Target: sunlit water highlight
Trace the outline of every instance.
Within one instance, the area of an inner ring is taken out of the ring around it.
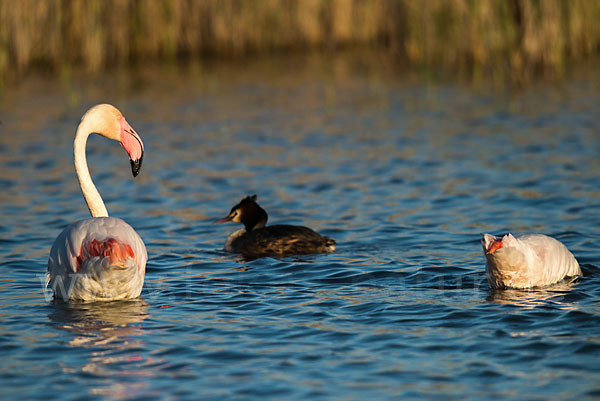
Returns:
[[[374,62],[345,60],[330,62],[273,61],[179,71],[144,71],[135,79],[123,73],[97,80],[74,79],[70,85],[33,79],[5,94],[0,103],[0,291],[0,385],[3,399],[368,399],[595,399],[600,397],[600,250],[600,136],[598,132],[599,80],[590,75],[554,87],[541,85],[515,93],[471,89],[459,84],[429,85],[399,76]],[[133,181],[123,149],[102,137],[89,138],[88,163],[110,213],[128,221],[145,240],[149,253],[147,279],[141,299],[127,302],[67,305],[49,300],[41,285],[51,242],[66,224],[88,216],[72,167],[72,142],[77,122],[89,105],[107,101],[116,104],[145,141],[146,153],[141,175]],[[581,263],[585,275],[575,282],[533,291],[494,291],[488,290],[479,238],[481,232],[507,232],[543,232],[564,241]],[[239,227],[210,225],[243,196],[256,193],[274,223],[305,224],[337,240],[339,248],[335,254],[243,261],[221,250],[227,235]]]

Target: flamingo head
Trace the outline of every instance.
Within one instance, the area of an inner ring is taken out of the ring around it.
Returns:
[[[527,286],[528,279],[524,273],[528,270],[527,266],[531,257],[531,250],[524,244],[520,238],[509,233],[499,238],[489,234],[483,234],[483,238],[481,241],[486,260],[486,274],[491,288],[501,288],[510,287],[523,288]]]
[[[91,131],[120,142],[121,146],[128,152],[133,176],[136,177],[140,171],[143,159],[144,146],[140,137],[117,108],[109,104],[101,104],[93,107],[85,114],[82,120],[93,121],[93,126]]]
[[[487,255],[493,255],[496,251],[500,249],[512,247],[516,247],[518,240],[511,234],[509,233],[501,237],[496,237],[492,235],[488,234],[483,234],[483,238],[481,241],[484,253]]]

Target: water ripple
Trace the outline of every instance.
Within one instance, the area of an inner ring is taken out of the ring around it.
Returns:
[[[266,75],[259,67],[215,69],[196,74],[143,71],[144,95],[98,81],[80,82],[75,90],[82,104],[66,105],[63,85],[33,82],[1,100],[0,171],[0,320],[0,380],[4,399],[414,399],[594,399],[599,397],[600,347],[600,267],[598,245],[600,240],[599,137],[596,128],[597,82],[567,83],[560,89],[543,85],[517,93],[492,95],[456,85],[424,85],[388,76],[373,66],[372,75],[343,62],[333,71],[300,66],[284,74]],[[90,137],[87,160],[111,214],[129,221],[145,240],[149,253],[146,281],[141,299],[123,302],[66,304],[51,300],[42,285],[50,244],[65,225],[87,215],[72,169],[72,135],[86,105],[115,98],[145,141],[147,155],[141,175],[133,182],[122,150],[102,138]],[[581,263],[584,277],[543,289],[493,291],[488,288],[479,238],[481,232],[508,232],[544,232],[564,241]],[[225,237],[237,227],[211,225],[243,195],[257,193],[273,223],[304,224],[336,239],[340,247],[334,254],[248,260],[223,252]]]

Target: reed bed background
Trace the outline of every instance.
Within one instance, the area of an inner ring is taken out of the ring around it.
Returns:
[[[127,66],[142,62],[183,62],[220,57],[237,57],[251,54],[312,49],[329,52],[358,47],[378,47],[389,53],[403,65],[430,70],[447,69],[475,76],[493,76],[522,81],[541,74],[563,75],[566,66],[598,54],[600,47],[600,0],[446,0],[414,1],[408,0],[65,0],[0,0],[0,82],[17,81],[33,68],[59,72],[63,68],[80,67],[97,72],[113,66]]]

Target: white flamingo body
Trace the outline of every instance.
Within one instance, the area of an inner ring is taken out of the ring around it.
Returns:
[[[484,234],[481,241],[486,259],[486,271],[489,284],[491,288],[512,288],[521,289],[544,286],[556,283],[568,277],[581,275],[581,270],[577,261],[570,251],[559,241],[551,237],[540,234],[528,234],[515,237],[511,233],[499,238],[489,234]]]
[[[83,117],[77,131],[74,143],[75,166],[82,193],[93,217],[78,221],[66,227],[53,243],[48,262],[48,282],[54,292],[54,296],[66,300],[105,301],[135,298],[140,295],[143,286],[147,256],[146,248],[142,240],[132,227],[121,219],[110,217],[102,200],[91,179],[86,161],[85,148],[89,134],[97,133],[111,139],[118,140],[129,154],[133,175],[137,176],[143,156],[143,145],[140,138],[114,106],[104,104],[92,107]]]
[[[65,299],[98,300],[114,300],[135,298],[139,296],[143,286],[147,256],[145,245],[140,237],[131,226],[119,218],[109,217],[97,217],[78,221],[68,226],[56,239],[51,249],[48,265],[51,286],[54,290],[55,296]]]

